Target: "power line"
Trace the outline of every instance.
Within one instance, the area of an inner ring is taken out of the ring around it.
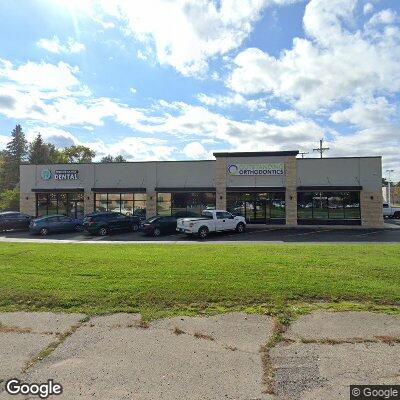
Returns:
[[[314,151],[318,151],[320,154],[320,158],[323,158],[323,152],[329,150],[329,148],[327,147],[323,147],[323,139],[320,139],[320,143],[319,148],[316,148],[312,150]]]

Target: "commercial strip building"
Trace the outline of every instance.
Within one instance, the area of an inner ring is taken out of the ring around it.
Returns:
[[[37,216],[56,213],[77,216],[95,211],[118,211],[146,216],[171,215],[184,210],[198,213],[207,208],[226,209],[234,213],[245,216],[249,223],[296,225],[361,225],[367,227],[379,227],[383,226],[381,180],[382,174],[381,157],[296,158],[298,151],[281,151],[277,152],[248,152],[214,153],[216,160],[198,161],[165,161],[40,165],[21,165],[20,190],[20,208],[22,212]]]

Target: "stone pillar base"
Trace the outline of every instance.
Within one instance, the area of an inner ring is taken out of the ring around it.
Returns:
[[[23,213],[27,214],[31,216],[36,216],[36,194],[31,192],[29,193],[20,193],[20,212]]]
[[[368,228],[380,228],[384,227],[383,212],[382,204],[383,200],[382,191],[368,191],[362,190],[360,194],[361,220],[362,226]]]
[[[157,193],[154,191],[150,192],[147,192],[146,203],[146,219],[147,219],[156,215],[157,209]]]
[[[91,192],[88,191],[84,192],[84,214],[94,213],[94,193],[90,191]]]

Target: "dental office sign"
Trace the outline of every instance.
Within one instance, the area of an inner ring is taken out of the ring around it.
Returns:
[[[49,169],[45,169],[41,171],[41,178],[44,180],[50,180],[53,176],[54,180],[78,180],[79,178],[79,171],[77,170],[55,170],[54,172],[54,176],[52,173]]]
[[[228,174],[238,176],[275,176],[284,175],[285,171],[284,163],[262,163],[260,164],[230,164],[228,167]]]

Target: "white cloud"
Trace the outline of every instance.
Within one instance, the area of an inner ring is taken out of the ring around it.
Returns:
[[[1,150],[5,149],[8,142],[9,142],[11,138],[9,136],[1,135],[0,136],[0,150]]]
[[[293,121],[301,119],[301,118],[297,112],[293,110],[286,110],[271,109],[268,113],[271,117],[277,120],[286,121]]]
[[[375,6],[371,3],[366,3],[363,8],[363,12],[365,15],[371,13],[373,11],[374,7]]]
[[[390,104],[383,96],[375,99],[356,99],[352,105],[352,106],[344,110],[334,112],[329,119],[336,123],[350,123],[359,127],[375,127],[390,123],[390,117],[395,114],[396,110],[394,106]]]
[[[389,9],[386,9],[374,14],[368,22],[369,25],[377,25],[384,24],[382,25],[392,24],[396,22],[397,18],[397,14],[393,11]]]
[[[37,63],[30,61],[15,68],[10,61],[0,59],[0,77],[2,77],[6,80],[14,82],[22,87],[25,91],[31,88],[43,90],[63,90],[75,87],[80,84],[75,75],[79,72],[79,68],[70,66],[70,65],[64,62],[60,62],[56,65],[43,62]]]
[[[37,46],[46,50],[50,52],[58,54],[61,53],[78,53],[84,51],[86,48],[84,44],[76,41],[73,38],[69,37],[66,43],[62,44],[57,36],[53,36],[53,38],[49,39],[42,38],[37,42]]]
[[[356,0],[311,0],[306,7],[303,23],[309,39],[294,38],[292,48],[281,52],[280,56],[277,58],[257,48],[249,48],[239,53],[234,60],[236,66],[228,81],[229,87],[242,94],[270,93],[282,99],[291,101],[298,108],[305,110],[316,110],[322,107],[328,107],[341,100],[350,100],[355,96],[365,95],[370,96],[384,92],[394,93],[400,90],[400,41],[399,29],[394,25],[389,25],[383,30],[373,29],[370,24],[362,30],[350,31],[346,26],[352,26]]]
[[[182,151],[188,158],[193,159],[202,159],[213,158],[212,156],[212,152],[208,152],[201,143],[197,142],[191,142],[184,147]]]
[[[245,107],[253,111],[257,110],[260,111],[266,109],[266,101],[263,99],[247,99],[239,93],[231,93],[228,95],[214,95],[210,96],[203,93],[197,94],[197,99],[202,103],[209,106],[217,106],[222,108],[226,108],[232,106],[240,106]]]
[[[252,30],[254,23],[260,18],[261,10],[265,7],[271,5],[283,5],[293,3],[297,0],[221,0],[219,4],[211,0],[200,0],[195,2],[186,0],[144,0],[132,2],[121,0],[112,2],[103,1],[103,12],[118,18],[126,24],[125,31],[132,34],[139,41],[148,46],[153,46],[158,62],[162,65],[170,65],[185,75],[201,75],[208,69],[208,59],[213,56],[222,55],[239,46]],[[140,50],[137,57],[148,58]]]

